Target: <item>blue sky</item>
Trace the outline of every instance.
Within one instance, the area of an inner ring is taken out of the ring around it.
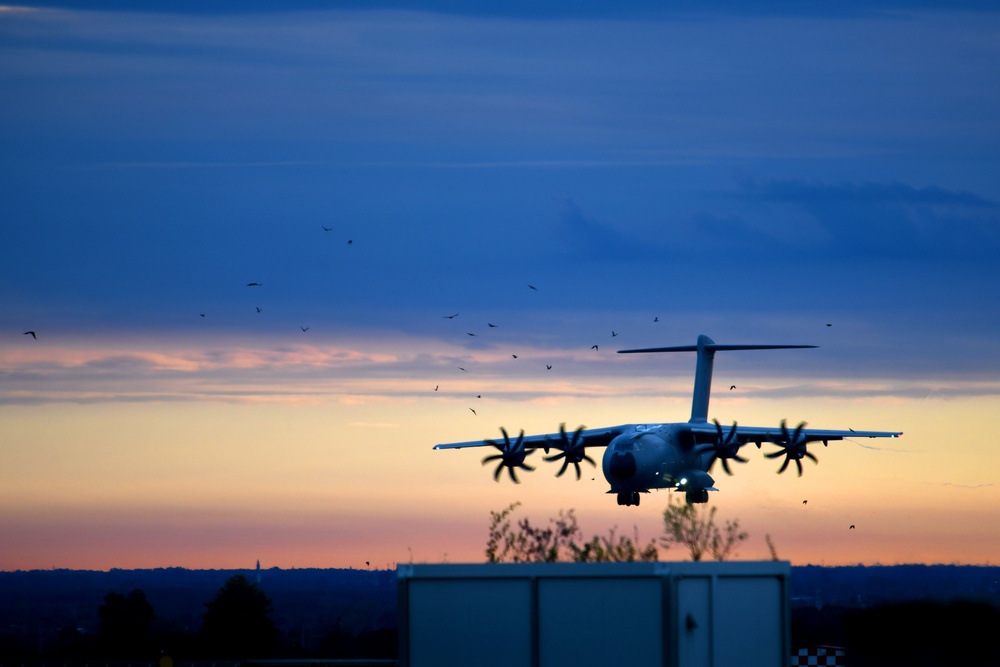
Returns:
[[[959,10],[933,2],[826,3],[627,3],[491,3],[472,11],[452,2],[322,3],[198,3],[142,4],[111,2],[31,4],[0,9],[0,414],[26,428],[43,407],[359,395],[413,400],[473,361],[505,402],[480,422],[418,437],[420,456],[437,440],[490,437],[550,400],[546,431],[570,420],[557,399],[619,391],[686,397],[693,360],[622,359],[616,348],[689,344],[702,332],[721,342],[819,344],[817,354],[738,355],[724,362],[735,380],[767,379],[758,397],[987,400],[996,404],[1000,351],[998,252],[1000,243],[1000,13],[984,2]],[[865,428],[907,430],[892,411]],[[469,480],[492,484],[475,461],[465,460]],[[614,424],[642,419],[626,411],[609,416]],[[515,352],[533,365],[505,364]],[[668,374],[677,387],[648,383]],[[558,381],[542,366],[553,359]]]

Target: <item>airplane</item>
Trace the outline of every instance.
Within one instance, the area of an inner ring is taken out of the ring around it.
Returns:
[[[684,492],[687,504],[707,503],[709,491],[717,491],[710,471],[718,459],[727,474],[732,474],[729,462],[748,462],[738,453],[743,446],[753,442],[759,450],[764,442],[776,444],[780,449],[763,455],[770,459],[785,458],[777,472],[782,473],[794,462],[800,477],[803,473],[802,458],[819,461],[806,447],[811,443],[835,441],[847,438],[896,438],[903,434],[898,431],[825,430],[807,428],[804,421],[790,431],[784,419],[778,427],[739,427],[736,422],[726,429],[716,419],[708,423],[708,410],[715,353],[720,351],[816,348],[812,345],[762,345],[718,344],[706,335],[699,335],[696,345],[619,350],[619,354],[682,352],[697,352],[691,415],[687,422],[649,424],[628,424],[592,429],[580,427],[570,434],[562,423],[558,433],[526,436],[523,430],[514,440],[502,426],[502,440],[482,440],[434,445],[434,450],[493,447],[500,452],[483,458],[482,465],[498,462],[493,477],[498,482],[505,467],[512,481],[519,484],[516,469],[535,470],[524,460],[538,449],[557,452],[543,458],[551,463],[562,459],[562,465],[555,476],[561,476],[572,465],[579,481],[581,474],[581,463],[585,461],[596,467],[596,463],[586,452],[587,448],[605,447],[602,464],[603,473],[620,506],[639,506],[640,494],[663,488]]]

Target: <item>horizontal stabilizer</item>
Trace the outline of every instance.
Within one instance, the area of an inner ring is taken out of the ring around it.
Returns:
[[[757,350],[815,348],[815,345],[780,345],[718,344],[706,335],[700,335],[695,345],[619,350],[621,354],[644,353],[679,352],[697,352],[697,356],[694,389],[690,422],[695,423],[703,423],[707,421],[707,417],[714,355],[718,351]]]
[[[728,344],[718,344],[713,343],[702,346],[702,349],[709,351],[751,350],[772,349],[787,349],[814,348],[819,347],[814,345],[750,345]],[[700,346],[694,345],[682,346],[664,347],[621,350],[617,351],[622,354],[635,353],[683,352],[697,352]]]

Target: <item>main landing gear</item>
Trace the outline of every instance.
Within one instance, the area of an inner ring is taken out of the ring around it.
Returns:
[[[687,504],[708,503],[708,491],[705,489],[699,489],[686,492],[686,500]]]
[[[640,495],[638,491],[632,491],[630,492],[619,492],[617,495],[617,503],[621,506],[631,506],[633,505],[638,506],[640,503]]]

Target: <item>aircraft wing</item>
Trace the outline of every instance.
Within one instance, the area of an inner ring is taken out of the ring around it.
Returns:
[[[724,437],[740,444],[769,442],[778,444],[787,443],[827,442],[849,438],[895,438],[901,436],[902,432],[825,429],[814,429],[806,428],[804,423],[790,430],[784,422],[778,427],[735,426],[735,436],[729,435],[733,427],[720,426],[710,423],[690,425],[691,431],[699,435],[719,436],[720,427]]]
[[[520,436],[511,437],[505,429],[501,428],[502,437],[494,440],[487,439],[454,443],[438,444],[432,448],[436,450],[445,449],[457,449],[475,447],[492,446],[502,449],[506,446],[508,448],[531,450],[541,448],[547,451],[551,448],[564,450],[568,447],[575,449],[579,447],[601,447],[606,446],[618,435],[624,432],[634,425],[629,424],[588,430],[581,428],[567,434],[563,425],[558,433],[525,436],[522,431]]]

